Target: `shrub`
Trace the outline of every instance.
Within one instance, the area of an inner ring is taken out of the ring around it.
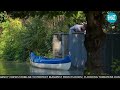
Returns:
[[[111,67],[112,69],[112,73],[116,75],[119,75],[120,73],[120,60],[116,59],[113,59]]]

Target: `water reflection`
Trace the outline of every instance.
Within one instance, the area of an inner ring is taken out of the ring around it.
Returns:
[[[0,75],[29,75],[30,74],[29,65],[30,64],[24,63],[26,62],[22,63],[16,63],[18,62],[5,61],[7,62],[0,61]]]
[[[0,75],[83,75],[83,71],[82,70],[78,70],[74,69],[74,68],[69,70],[69,71],[64,70],[60,70],[46,69],[42,69],[34,67],[28,63],[24,62],[23,63],[11,62],[4,62],[0,61]]]
[[[30,74],[33,75],[83,75],[83,72],[78,70],[68,70],[70,71],[64,70],[59,70],[47,69],[43,69],[32,66],[30,66]]]

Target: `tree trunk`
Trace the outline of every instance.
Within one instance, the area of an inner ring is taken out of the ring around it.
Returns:
[[[85,46],[87,50],[87,56],[88,58],[85,66],[86,66],[85,74],[88,74],[89,73],[93,75],[98,75],[99,73],[99,75],[103,73],[103,65],[101,57],[101,53],[102,53],[100,50],[101,47],[105,38],[105,34],[102,29],[102,26],[105,20],[103,17],[103,16],[102,12],[98,11],[86,11],[88,12],[84,12],[86,16],[87,24],[86,34],[85,39]]]

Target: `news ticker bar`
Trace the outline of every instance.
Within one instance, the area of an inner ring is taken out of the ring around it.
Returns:
[[[53,76],[49,75],[51,76],[0,76],[0,80],[2,78],[46,78],[44,79],[49,78],[67,78],[65,79],[69,78],[67,79],[72,78],[76,78],[80,79],[89,78],[87,79],[92,78],[120,78],[120,76],[64,76],[60,75],[56,76],[57,75]]]

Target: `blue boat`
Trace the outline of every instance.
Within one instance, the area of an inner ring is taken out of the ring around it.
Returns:
[[[35,55],[32,51],[30,54],[30,62],[33,66],[41,68],[55,69],[69,70],[69,69],[71,65],[71,59],[69,55],[63,58],[48,58],[40,56]]]

